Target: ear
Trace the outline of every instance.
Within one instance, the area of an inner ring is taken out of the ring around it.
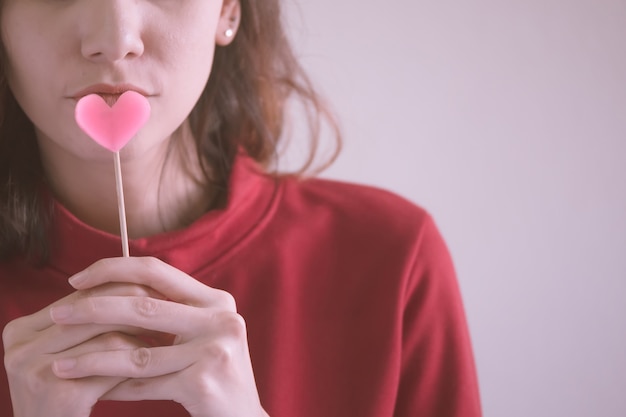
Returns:
[[[233,41],[237,32],[241,18],[241,7],[240,0],[224,0],[223,3],[220,18],[218,22],[216,37],[216,44],[220,46],[227,46]]]

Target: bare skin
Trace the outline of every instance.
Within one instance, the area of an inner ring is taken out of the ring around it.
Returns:
[[[170,266],[154,258],[131,258],[103,259],[72,278],[71,283],[78,291],[37,313],[15,320],[6,327],[3,335],[6,351],[6,361],[15,416],[52,416],[87,417],[97,400],[172,400],[182,404],[193,417],[236,415],[247,416],[267,416],[259,401],[249,354],[244,320],[236,311],[234,299],[226,292],[210,288]],[[148,336],[162,343],[151,345],[144,341]]]
[[[35,127],[47,179],[54,196],[90,226],[114,233],[118,228],[112,155],[86,138],[72,118],[79,92],[92,85],[131,85],[146,94],[152,109],[152,118],[121,154],[127,202],[128,225],[131,237],[141,237],[179,228],[203,211],[211,198],[211,190],[199,181],[198,167],[188,163],[191,150],[187,118],[209,76],[215,45],[226,46],[233,38],[224,34],[228,28],[236,30],[240,8],[238,0],[137,0],[76,0],[69,2],[6,0],[2,2],[2,40],[8,55],[7,78],[12,92]],[[260,403],[248,350],[245,324],[229,294],[206,286],[155,258],[104,258],[70,280],[76,291],[39,312],[10,322],[3,331],[5,361],[15,417],[88,417],[95,403],[101,400],[171,399],[183,405],[193,417],[246,416],[267,416]],[[168,159],[167,175],[161,178],[168,148],[174,150]]]

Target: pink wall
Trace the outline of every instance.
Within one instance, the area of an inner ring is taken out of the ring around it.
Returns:
[[[316,80],[334,104],[343,121],[347,142],[344,154],[326,176],[379,185],[396,191],[429,209],[435,215],[455,257],[473,336],[486,417],[554,416],[559,417],[626,417],[626,148],[626,0],[512,0],[424,1],[290,0],[290,22],[302,58]]]

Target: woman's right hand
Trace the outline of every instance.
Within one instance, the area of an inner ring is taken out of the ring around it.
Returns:
[[[56,314],[63,313],[54,307],[59,304],[66,305],[81,297],[99,295],[112,295],[155,296],[154,291],[134,285],[115,284],[102,287],[87,292],[81,291],[75,292],[34,314],[19,318],[7,324],[3,332],[5,355],[4,361],[8,379],[13,409],[14,417],[88,417],[97,400],[125,379],[117,377],[91,377],[79,379],[60,379],[54,373],[52,367],[55,360],[98,351],[133,349],[147,345],[137,335],[145,331],[121,326],[86,325],[78,326],[66,326],[55,324],[51,318]]]

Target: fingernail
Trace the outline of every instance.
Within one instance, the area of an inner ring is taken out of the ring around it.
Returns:
[[[51,317],[55,322],[61,320],[68,318],[72,314],[73,310],[73,306],[71,305],[61,305],[57,306],[51,307],[50,312]]]
[[[82,283],[87,280],[87,275],[86,271],[81,271],[68,279],[69,284],[76,288],[76,287]]]
[[[59,359],[54,361],[53,366],[55,371],[60,372],[66,372],[72,369],[76,366],[77,361],[73,358],[65,358],[63,359]]]

